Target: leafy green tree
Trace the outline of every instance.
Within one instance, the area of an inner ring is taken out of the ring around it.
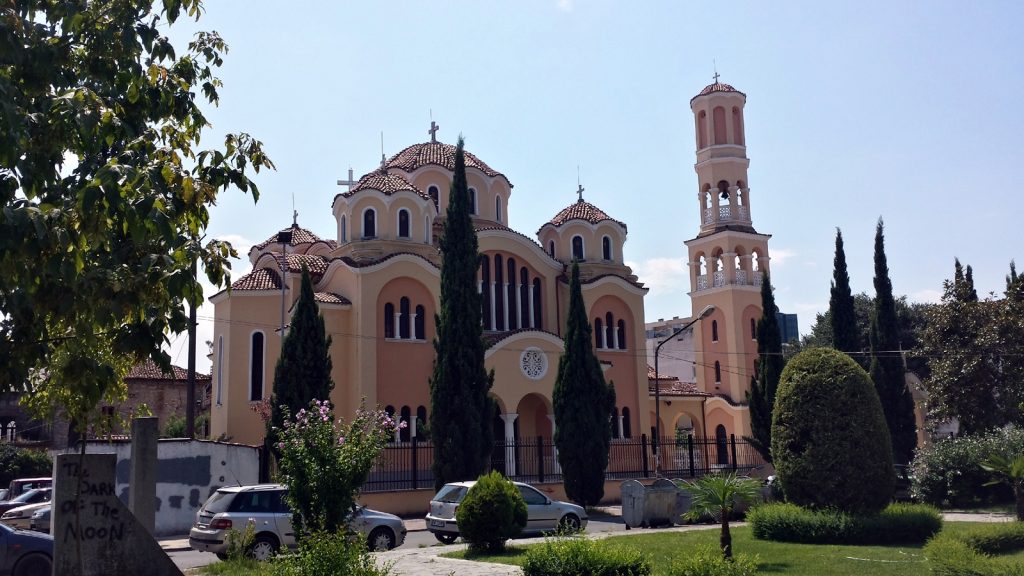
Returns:
[[[841,230],[837,228],[835,244],[834,270],[830,293],[830,323],[832,339],[832,346],[838,350],[852,355],[856,361],[862,358],[859,353],[862,349],[858,329],[853,296],[851,290]]]
[[[944,281],[944,291],[941,304],[928,311],[928,321],[918,353],[929,358],[930,375],[921,382],[927,393],[927,407],[930,420],[936,422],[957,418],[961,434],[974,434],[1002,426],[1011,422],[1020,413],[1018,405],[1022,397],[1011,393],[1005,388],[1000,368],[1009,356],[1003,356],[999,331],[1001,303],[989,300],[976,301],[973,285],[967,282],[960,262],[956,259],[953,279]]]
[[[677,481],[692,497],[691,505],[685,517],[692,520],[697,520],[705,516],[711,516],[721,523],[720,549],[724,558],[732,558],[733,554],[729,518],[735,508],[744,503],[757,503],[761,497],[761,483],[755,479],[737,476],[733,473],[707,475],[692,481]]]
[[[1020,426],[1024,426],[1024,275],[1017,275],[1015,264],[1011,261],[1009,274],[1006,279],[1005,297],[1000,308],[997,323],[997,335],[1000,349],[1003,353],[1000,359],[1000,367],[1003,380],[1003,392],[1006,397],[1005,401],[1008,409],[1008,421]]]
[[[6,488],[13,479],[50,476],[53,469],[53,458],[45,451],[19,448],[6,443],[0,443],[0,488]]]
[[[466,178],[463,140],[460,135],[456,148],[455,165],[443,233],[439,241],[442,258],[440,290],[440,314],[436,315],[437,335],[434,344],[436,355],[430,383],[431,402],[430,431],[434,449],[433,469],[436,489],[449,482],[476,479],[488,468],[493,445],[493,401],[488,394],[493,384],[493,372],[487,373],[484,361],[485,349],[482,337],[481,298],[477,290],[477,272],[479,265],[478,241],[469,211],[468,187]]]
[[[316,303],[308,268],[303,264],[300,291],[275,369],[272,397],[270,401],[271,418],[267,423],[267,439],[270,446],[275,445],[277,439],[274,430],[283,428],[285,419],[284,405],[292,415],[305,407],[314,399],[329,400],[334,384],[331,376],[332,364],[330,353],[331,338],[326,333],[324,319]]]
[[[797,505],[820,509],[833,508],[856,514],[878,512],[891,501],[894,491],[895,475],[890,438],[880,401],[868,374],[847,355],[830,348],[812,348],[803,351],[789,361],[783,371],[777,393],[772,432],[772,448],[773,462],[787,500]]]
[[[916,443],[916,428],[913,400],[905,379],[905,369],[903,363],[896,310],[884,247],[884,226],[880,217],[876,229],[874,252],[875,260],[875,271],[874,282],[876,295],[870,335],[871,351],[870,375],[882,404],[893,447],[893,456],[896,462],[905,464],[911,461]]]
[[[758,350],[755,371],[747,397],[751,419],[752,437],[746,438],[767,462],[771,462],[771,424],[776,392],[780,376],[785,364],[777,317],[778,310],[768,274],[766,274],[761,286],[762,316],[758,321],[756,327]]]
[[[1016,519],[1024,522],[1024,453],[1012,459],[1000,454],[993,454],[982,466],[985,470],[992,473],[996,477],[986,485],[1005,483],[1010,486],[1013,491],[1015,501]]]
[[[605,470],[607,466],[611,433],[609,423],[615,403],[615,393],[612,384],[606,384],[599,362],[592,348],[592,331],[584,303],[580,284],[578,263],[573,261],[569,289],[569,305],[564,351],[559,361],[558,371],[552,394],[553,408],[556,425],[554,436],[567,497],[585,507],[597,504],[604,495]]]
[[[259,194],[250,172],[273,167],[258,141],[245,134],[227,135],[221,149],[198,150],[202,130],[208,125],[200,104],[217,104],[220,80],[213,74],[228,47],[216,33],[199,32],[185,50],[176,49],[163,34],[184,13],[197,20],[202,10],[200,0],[164,0],[155,12],[152,0],[100,0],[85,2],[14,0],[0,9],[0,178],[0,319],[0,389],[21,390],[32,383],[40,410],[59,410],[83,430],[101,399],[116,399],[126,394],[123,376],[129,366],[148,357],[169,370],[170,357],[160,349],[169,335],[187,329],[186,302],[198,307],[203,291],[190,266],[198,259],[213,284],[223,285],[233,250],[225,241],[200,242],[209,220],[208,209],[229,186]]]

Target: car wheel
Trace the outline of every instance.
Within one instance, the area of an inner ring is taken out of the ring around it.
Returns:
[[[226,561],[229,557],[227,553],[223,552],[220,552],[216,553],[217,558],[222,561]]]
[[[12,572],[13,576],[34,576],[52,573],[52,562],[50,558],[42,554],[32,554],[24,557],[16,564]]]
[[[459,535],[455,533],[441,532],[434,532],[435,536],[441,543],[446,544],[451,544],[455,542]]]
[[[572,533],[580,531],[581,525],[579,517],[571,513],[562,517],[558,524],[561,531]]]
[[[271,560],[276,553],[278,548],[278,544],[275,538],[271,536],[263,534],[257,536],[247,551],[247,555],[251,558],[257,561],[262,562]]]
[[[396,545],[396,539],[394,534],[391,529],[384,527],[377,527],[371,531],[367,539],[368,548],[372,551],[384,551],[393,549]]]

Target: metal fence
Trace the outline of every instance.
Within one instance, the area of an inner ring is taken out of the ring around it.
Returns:
[[[744,473],[765,463],[758,452],[746,442],[733,436],[726,438],[662,438],[659,445],[653,446],[645,434],[637,438],[612,440],[609,451],[609,463],[605,474],[608,479],[628,479],[653,477],[659,475],[676,478],[697,477],[718,471],[729,470]],[[432,488],[434,481],[432,469],[434,450],[431,442],[413,440],[388,444],[363,488],[364,492],[396,491]],[[514,480],[537,483],[562,481],[562,476],[557,457],[557,451],[550,438],[538,437],[496,441],[491,457],[491,468]]]

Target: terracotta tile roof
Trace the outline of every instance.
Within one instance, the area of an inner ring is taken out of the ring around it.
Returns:
[[[327,262],[325,258],[319,255],[297,254],[291,253],[287,255],[288,273],[301,273],[302,265],[305,264],[310,273],[312,279],[315,281],[325,273],[327,269]]]
[[[421,259],[428,263],[433,267],[438,268],[436,264],[421,254],[410,252],[401,251],[390,253],[379,258],[367,260],[356,260],[350,257],[346,256],[333,259],[330,261],[339,260],[352,268],[361,268],[373,266],[381,263],[398,256],[403,255],[413,256]]]
[[[626,230],[626,225],[622,222],[614,219],[592,204],[583,200],[579,200],[561,211],[553,218],[548,223],[558,227],[571,220],[583,220],[593,224],[605,221],[611,221],[616,223]]]
[[[331,304],[350,305],[351,301],[344,297],[338,294],[330,292],[314,292],[314,300],[319,303]]]
[[[292,238],[289,246],[295,246],[303,244],[310,244],[318,242],[328,242],[320,238],[310,231],[294,225],[281,231],[281,232],[292,231]],[[257,244],[252,248],[261,249],[271,244],[279,244],[278,239],[278,234],[275,234],[261,243]]]
[[[655,392],[655,385],[658,386],[660,395],[709,397],[712,395],[705,392],[700,391],[695,383],[679,381],[677,377],[673,376],[663,375],[655,381],[654,368],[648,365],[648,386],[649,394],[653,395]]]
[[[274,270],[265,268],[261,268],[244,275],[231,285],[231,290],[281,290],[280,275]]]
[[[439,142],[427,142],[410,146],[391,157],[386,163],[387,168],[398,168],[410,173],[423,166],[430,165],[436,165],[454,171],[454,163],[456,146]],[[508,181],[507,177],[493,169],[470,152],[464,151],[466,168],[476,168],[488,176],[493,177],[501,177]]]
[[[716,81],[702,89],[698,94],[691,99],[691,103],[698,97],[710,94],[714,92],[733,92],[744,96],[746,95],[728,84],[719,82]]]
[[[126,380],[150,380],[187,381],[188,376],[187,369],[172,365],[173,372],[170,374],[163,372],[154,361],[148,359],[143,362],[134,366],[126,376]],[[196,381],[207,381],[211,379],[209,375],[196,372]]]
[[[339,196],[347,198],[363,190],[378,190],[386,195],[390,195],[400,191],[409,191],[429,200],[430,196],[418,189],[405,178],[400,175],[389,173],[379,169],[363,176],[353,188],[343,193],[338,194],[335,198]]]

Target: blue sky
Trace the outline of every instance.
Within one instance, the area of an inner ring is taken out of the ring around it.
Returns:
[[[300,225],[328,238],[336,228],[329,206],[350,166],[358,176],[379,165],[382,131],[387,156],[426,139],[432,111],[442,141],[451,142],[462,132],[468,149],[508,177],[515,187],[508,207],[511,226],[529,235],[576,198],[577,165],[587,199],[629,226],[625,258],[648,288],[646,320],[691,314],[684,242],[699,231],[691,97],[712,81],[715,61],[721,79],[747,94],[746,123],[753,224],[759,232],[773,234],[769,247],[777,301],[782,311],[799,313],[802,333],[827,306],[836,226],[843,230],[853,290],[873,293],[872,244],[876,219],[884,217],[890,273],[896,293],[917,301],[936,301],[957,257],[973,267],[979,292],[1001,291],[1011,258],[1024,263],[1020,229],[1024,209],[1020,134],[1024,133],[1024,41],[1019,31],[1024,5],[1018,2],[618,2],[585,0],[332,2],[209,0],[200,23],[173,26],[169,33],[182,46],[194,29],[217,30],[231,46],[219,75],[224,82],[219,109],[209,108],[208,144],[214,145],[225,132],[246,131],[261,139],[279,169],[256,177],[262,193],[259,203],[238,192],[225,193],[212,213],[210,235],[234,240],[241,253],[291,223],[293,197]],[[200,338],[210,338],[213,308],[200,309]],[[185,365],[183,336],[171,346],[175,363]],[[245,259],[236,266],[234,277],[250,269]]]

